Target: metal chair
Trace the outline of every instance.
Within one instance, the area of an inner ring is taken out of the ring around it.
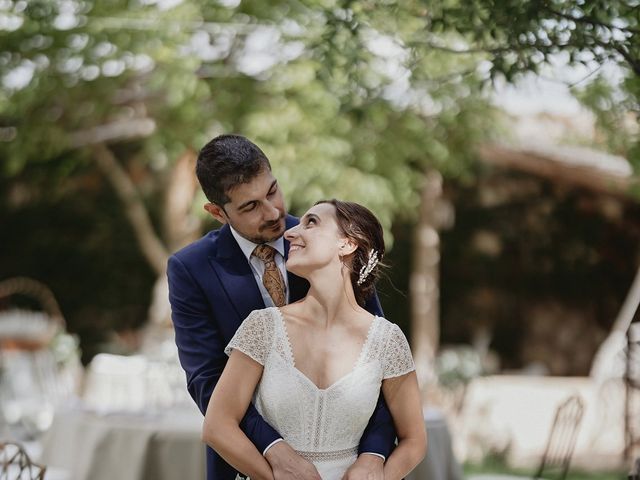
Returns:
[[[16,443],[10,442],[0,442],[0,480],[44,480],[45,477],[46,467],[33,462],[31,460],[22,446]]]
[[[626,333],[627,343],[626,350],[624,351],[625,359],[625,371],[624,375],[625,395],[625,447],[624,456],[626,461],[631,461],[633,455],[640,443],[640,419],[638,413],[640,409],[640,322],[634,322],[629,327]]]
[[[640,480],[640,458],[636,458],[634,462],[631,470],[628,474],[628,480]]]
[[[584,412],[584,405],[582,399],[577,395],[573,395],[558,406],[544,453],[539,466],[533,478],[555,478],[559,480],[564,480],[568,472],[576,441],[579,428]]]
[[[485,473],[468,476],[466,480],[530,480],[545,479],[564,480],[567,475],[577,438],[578,431],[584,411],[584,404],[579,395],[572,395],[557,407],[543,456],[534,475],[526,476]]]

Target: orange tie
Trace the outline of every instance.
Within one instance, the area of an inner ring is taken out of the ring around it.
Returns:
[[[263,284],[273,301],[276,307],[280,307],[286,304],[285,283],[281,272],[275,262],[275,258],[276,250],[271,246],[263,244],[256,247],[252,254],[264,262]]]

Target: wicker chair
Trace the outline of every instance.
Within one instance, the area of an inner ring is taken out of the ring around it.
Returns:
[[[25,277],[15,277],[0,281],[0,333],[0,348],[33,351],[46,348],[57,331],[66,331],[66,323],[55,298],[51,290],[41,282]],[[40,307],[39,311],[31,312],[34,318],[26,318],[19,320],[14,317],[16,312],[26,315],[27,311],[11,308],[12,300],[17,297],[22,297],[36,302]]]
[[[26,277],[16,277],[0,281],[0,432],[6,429],[5,438],[20,439],[35,438],[50,426],[50,416],[43,413],[46,409],[52,413],[56,403],[66,400],[74,392],[75,384],[73,357],[63,363],[58,361],[52,346],[55,338],[62,338],[66,325],[58,304],[49,288],[40,282]],[[29,305],[30,309],[20,308],[24,304]],[[21,405],[19,409],[13,408],[14,404]]]
[[[16,443],[10,442],[0,442],[0,480],[44,480],[45,477],[46,467],[32,462],[28,455],[22,446]]]

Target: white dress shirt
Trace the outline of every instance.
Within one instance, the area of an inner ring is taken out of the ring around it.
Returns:
[[[259,288],[264,301],[265,307],[271,307],[275,306],[269,294],[263,284],[263,278],[265,267],[263,261],[252,254],[254,249],[259,245],[241,236],[234,228],[230,226],[231,232],[251,266],[257,285]],[[287,273],[285,266],[284,249],[284,237],[279,238],[266,244],[274,248],[277,252],[274,259],[277,266],[282,274],[285,284],[286,303],[289,303],[289,291]]]

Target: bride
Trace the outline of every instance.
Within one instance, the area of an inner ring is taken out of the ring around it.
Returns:
[[[378,271],[377,263],[385,253],[381,225],[369,209],[354,203],[332,200],[318,202],[303,216],[299,225],[287,231],[284,237],[291,243],[286,268],[309,281],[310,288],[306,298],[287,306],[253,311],[245,320],[227,347],[226,352],[230,357],[210,401],[204,420],[203,439],[230,464],[254,480],[273,479],[269,464],[238,426],[252,400],[261,414],[299,454],[312,462],[323,480],[340,480],[357,457],[358,443],[376,405],[381,389],[393,418],[399,443],[384,464],[384,479],[401,479],[421,461],[426,451],[426,436],[415,369],[407,341],[399,327],[383,318],[373,316],[361,306],[373,290]]]

